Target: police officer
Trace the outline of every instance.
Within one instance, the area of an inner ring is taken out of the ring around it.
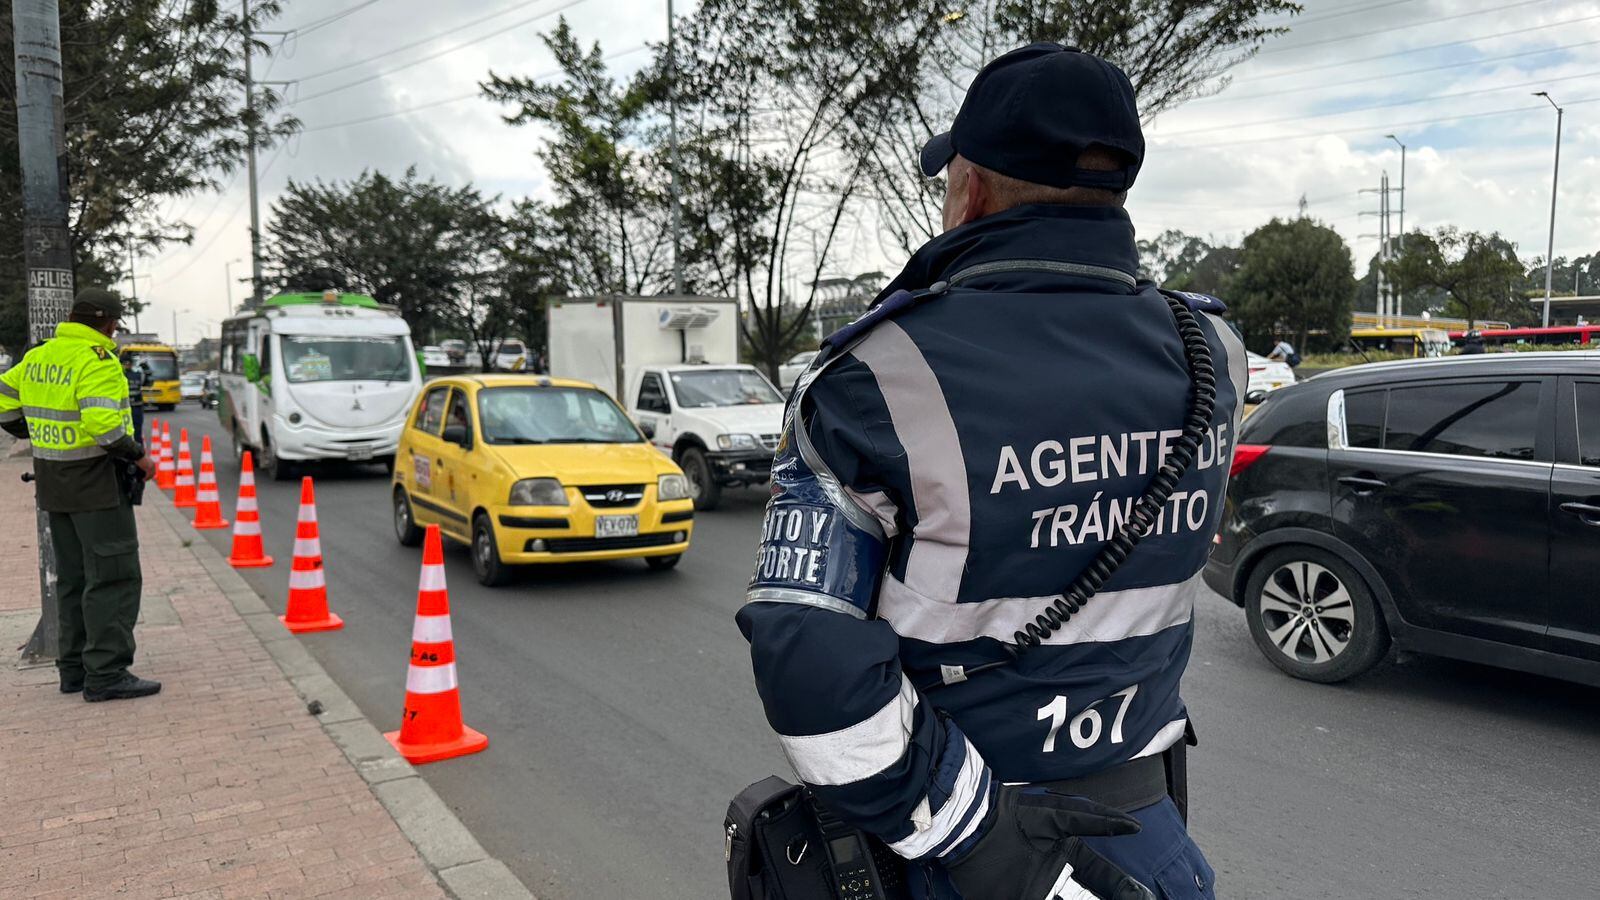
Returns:
[[[135,362],[132,355],[122,357],[122,370],[128,385],[128,394],[131,417],[132,431],[135,439],[142,442],[143,434],[143,416],[144,412],[143,389],[147,383],[146,368],[142,363]]]
[[[161,685],[128,672],[135,650],[133,633],[140,602],[141,577],[135,521],[125,479],[153,477],[156,465],[133,435],[127,379],[119,365],[113,338],[123,309],[119,297],[103,289],[89,288],[76,295],[68,320],[58,325],[54,338],[30,350],[19,363],[0,377],[0,428],[32,441],[38,505],[49,514],[57,571],[60,643],[57,663],[62,693],[81,692],[89,702],[140,697],[158,693]],[[131,462],[138,472],[125,472]]]
[[[1121,205],[1143,161],[1144,145],[1130,80],[1110,62],[1056,44],[1035,44],[1000,56],[976,76],[950,131],[932,138],[921,154],[925,175],[946,174],[943,232],[919,249],[861,319],[829,338],[790,400],[754,577],[737,621],[751,644],[756,683],[770,722],[797,774],[833,814],[879,837],[910,863],[912,891],[920,900],[1118,897],[1213,898],[1212,870],[1186,831],[1185,744],[1189,717],[1177,689],[1189,657],[1200,572],[1218,522],[1247,372],[1244,350],[1213,297],[1164,293],[1139,279],[1133,227]],[[1153,525],[1101,590],[1018,659],[1009,650],[1125,523],[1181,432],[1191,401],[1191,373],[1171,298],[1198,319],[1198,341],[1220,374],[1214,409],[1192,462]]]

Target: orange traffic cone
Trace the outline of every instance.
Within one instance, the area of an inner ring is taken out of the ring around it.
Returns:
[[[158,488],[169,491],[174,490],[175,480],[174,458],[171,437],[170,423],[163,423],[160,441],[161,455],[158,461],[157,482]]]
[[[298,633],[335,630],[343,627],[343,619],[329,612],[314,497],[312,477],[303,477],[296,538],[290,576],[286,614],[279,618],[291,632]]]
[[[187,429],[180,429],[180,435],[175,482],[174,505],[179,508],[194,508],[197,504],[194,473],[188,439]]]
[[[227,561],[236,568],[266,567],[272,565],[274,559],[264,554],[262,535],[256,498],[252,456],[250,451],[244,451],[241,462],[238,497],[236,503],[232,553]]]
[[[487,736],[463,725],[439,529],[437,525],[428,525],[426,532],[409,670],[401,729],[383,735],[405,759],[416,765],[482,751],[488,744]]]
[[[213,462],[211,440],[209,434],[202,437],[201,461],[198,482],[196,516],[192,523],[194,528],[203,530],[226,528],[229,523],[222,516]]]
[[[142,435],[136,436],[144,443],[147,452],[154,459],[159,461],[159,450],[160,424],[159,420],[152,418],[149,424],[150,437],[146,438]]]

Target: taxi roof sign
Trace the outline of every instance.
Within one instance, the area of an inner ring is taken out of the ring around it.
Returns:
[[[324,304],[375,309],[381,308],[379,303],[371,296],[357,293],[344,293],[332,290],[319,292],[281,293],[266,300],[263,305],[269,307],[282,307]]]

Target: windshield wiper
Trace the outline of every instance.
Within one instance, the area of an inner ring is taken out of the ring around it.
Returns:
[[[398,364],[390,369],[384,378],[385,386],[388,386],[401,375],[402,370],[409,370],[409,360],[402,358]]]

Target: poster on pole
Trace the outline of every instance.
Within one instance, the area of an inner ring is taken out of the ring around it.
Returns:
[[[73,276],[71,270],[46,268],[29,269],[27,301],[29,313],[30,336],[33,343],[45,341],[54,336],[56,325],[67,318],[73,301]]]

